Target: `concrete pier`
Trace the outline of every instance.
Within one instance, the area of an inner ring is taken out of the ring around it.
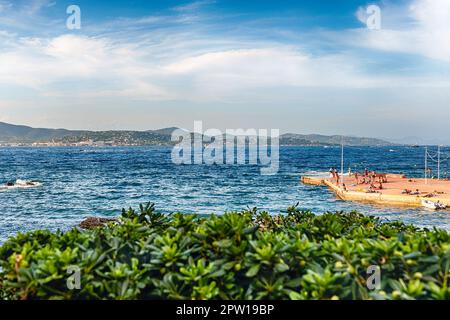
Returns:
[[[334,179],[328,177],[312,176],[301,176],[301,182],[308,185],[322,186],[326,186],[336,194],[336,196],[345,201],[358,201],[386,205],[417,207],[422,207],[422,200],[427,200],[435,202],[439,201],[450,208],[450,180],[440,180],[417,178],[409,178],[403,175],[395,174],[386,174],[387,182],[382,183],[382,189],[375,189],[375,192],[369,192],[370,186],[369,184],[356,183],[356,178],[352,176],[344,176],[345,190],[341,181],[339,186]],[[407,189],[419,194],[404,194],[403,191]],[[378,181],[373,185],[378,186]]]

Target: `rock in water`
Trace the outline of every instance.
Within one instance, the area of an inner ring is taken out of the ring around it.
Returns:
[[[80,228],[90,230],[88,229],[93,229],[99,227],[103,227],[109,222],[113,222],[117,221],[117,219],[111,218],[110,218],[88,217],[79,224]]]

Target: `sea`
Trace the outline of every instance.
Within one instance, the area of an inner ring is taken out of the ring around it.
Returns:
[[[376,216],[386,221],[398,220],[421,227],[450,229],[450,211],[435,212],[424,209],[374,205],[341,201],[325,187],[308,186],[300,183],[301,175],[324,174],[332,167],[340,169],[341,157],[341,147],[307,147],[281,146],[279,153],[279,172],[274,175],[262,175],[259,165],[177,165],[172,162],[171,147],[148,146],[144,147],[0,147],[0,185],[17,179],[40,182],[40,186],[29,188],[0,189],[0,243],[20,232],[25,232],[38,229],[67,230],[76,226],[87,216],[115,217],[119,215],[122,208],[138,208],[139,204],[155,203],[157,210],[167,213],[175,212],[205,214],[222,214],[229,211],[238,211],[256,207],[274,214],[283,213],[289,206],[297,205],[299,209],[310,210],[318,215],[327,212],[356,210],[366,215]],[[424,173],[424,147],[349,147],[344,148],[344,170],[362,171],[366,168],[380,172],[403,173],[413,177],[421,177]],[[441,177],[447,177],[447,158],[440,165]],[[435,158],[427,161],[434,175],[437,169]],[[448,154],[450,150],[443,149],[442,154]],[[430,149],[431,154],[437,151]]]

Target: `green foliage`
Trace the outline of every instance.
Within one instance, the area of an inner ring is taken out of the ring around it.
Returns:
[[[149,204],[136,211],[132,209],[123,210],[121,218],[106,227],[88,231],[74,229],[64,233],[60,232],[38,231],[17,235],[0,246],[0,298],[5,299],[450,299],[450,234],[444,231],[420,229],[397,222],[383,223],[377,218],[365,216],[355,212],[346,213],[340,212],[317,215],[290,207],[285,214],[274,216],[252,209],[242,212],[206,217],[176,213],[167,215],[156,212],[153,205]],[[381,287],[370,291],[366,284],[368,276],[367,268],[373,264],[381,268]],[[81,289],[69,290],[67,286],[68,272],[74,265],[80,269]]]

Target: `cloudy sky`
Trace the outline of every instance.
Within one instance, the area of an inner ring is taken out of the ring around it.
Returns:
[[[204,120],[204,127],[229,128],[279,128],[282,132],[344,134],[392,138],[419,137],[450,142],[450,0],[411,0],[366,2],[361,0],[321,1],[280,0],[276,1],[202,0],[193,2],[168,0],[100,1],[76,0],[0,0],[0,121],[42,127],[63,127],[73,129],[150,129],[172,126],[192,128],[194,120]],[[69,30],[66,25],[67,6],[77,4],[81,10],[81,29]],[[381,30],[367,28],[367,5],[376,4],[381,10]]]

